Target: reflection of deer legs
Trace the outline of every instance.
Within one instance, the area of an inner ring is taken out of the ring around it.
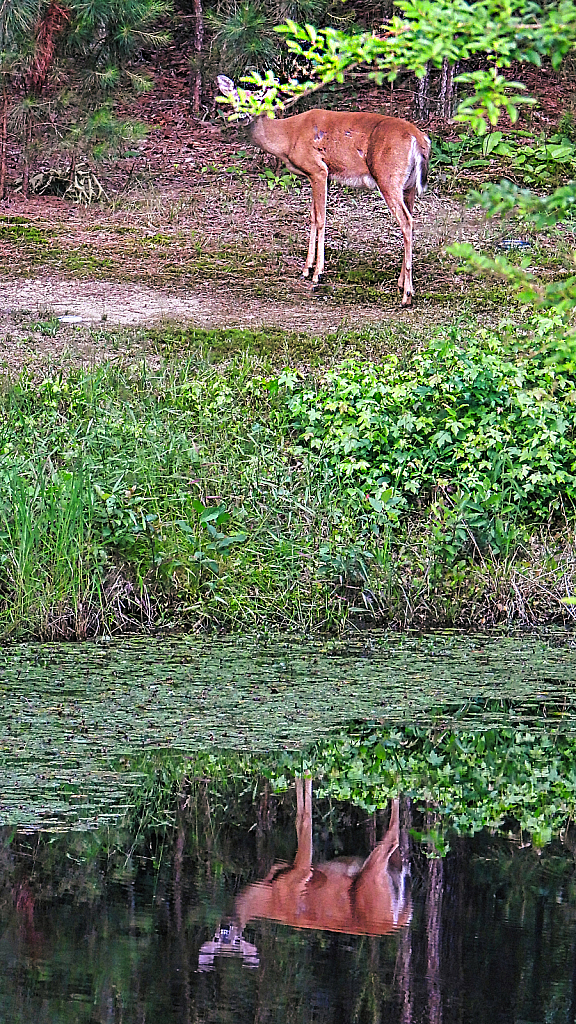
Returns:
[[[298,844],[293,869],[296,873],[308,877],[311,870],[313,849],[312,840],[312,778],[296,778],[295,783],[296,787],[297,809],[296,827]]]
[[[298,777],[295,782],[297,849],[292,864],[276,863],[262,882],[255,882],[247,886],[238,894],[235,904],[235,918],[240,929],[253,918],[267,918],[300,927],[370,935],[385,934],[409,922],[411,914],[410,898],[406,888],[409,866],[402,857],[399,845],[399,799],[392,800],[390,822],[387,832],[366,860],[359,857],[340,857],[312,865],[312,779]]]
[[[304,893],[307,885],[313,873],[312,866],[312,779],[308,778],[296,778],[297,817],[296,815],[297,851],[292,865],[275,864],[264,880],[246,887],[236,899],[236,916],[241,930],[252,917],[268,917],[283,920],[285,916]]]
[[[382,891],[385,873],[392,867],[391,859],[399,848],[399,801],[396,797],[392,802],[390,822],[386,834],[366,860],[353,883],[354,899],[357,910],[363,913],[369,914],[375,899],[375,894]]]

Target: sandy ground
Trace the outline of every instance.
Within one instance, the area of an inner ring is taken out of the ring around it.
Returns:
[[[390,301],[387,306],[337,305],[329,304],[324,295],[312,293],[304,284],[301,289],[303,296],[299,303],[241,297],[236,291],[225,301],[220,284],[204,286],[182,296],[169,290],[124,282],[62,280],[47,274],[39,277],[5,281],[0,285],[0,322],[8,332],[11,324],[15,327],[24,318],[38,321],[52,317],[63,318],[64,325],[74,322],[91,326],[151,326],[163,323],[188,323],[202,328],[221,327],[241,327],[245,328],[280,327],[288,331],[328,333],[343,328],[380,323],[384,320],[418,315],[415,308],[411,313],[400,308],[398,303]]]

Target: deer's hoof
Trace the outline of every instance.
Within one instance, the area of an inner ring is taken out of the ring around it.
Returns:
[[[410,293],[406,294],[404,294],[402,298],[402,306],[407,307],[408,307],[412,305],[412,301],[413,295]]]

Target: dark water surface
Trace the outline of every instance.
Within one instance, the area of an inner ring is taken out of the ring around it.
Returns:
[[[354,897],[346,902],[350,933],[323,928],[334,909],[332,879],[322,876],[322,859],[333,855],[335,839],[341,855],[367,857],[373,842],[373,821],[348,804],[338,807],[337,831],[327,837],[324,817],[329,807],[321,802],[314,809],[315,845],[321,864],[307,888],[290,867],[266,885],[256,884],[279,858],[292,864],[296,848],[294,795],[290,791],[263,815],[261,800],[223,821],[208,789],[203,795],[204,813],[187,808],[163,846],[125,858],[90,835],[60,836],[53,842],[3,837],[0,882],[0,1020],[12,1022],[195,1022],[420,1021],[439,1022],[573,1021],[576,1008],[576,959],[574,865],[572,851],[556,840],[540,853],[517,842],[483,835],[455,841],[444,858],[426,858],[419,843],[402,835],[402,860],[387,869],[383,881],[372,880],[374,907],[385,889],[390,898],[380,918],[380,934],[355,934]],[[316,927],[299,928],[285,921],[292,911],[304,915],[316,900]],[[292,906],[261,898],[282,881],[292,889]],[[284,920],[254,916],[243,924],[238,914],[263,913],[269,907]],[[387,816],[375,822],[377,836],[386,835]],[[400,809],[403,819],[410,813],[404,801]]]
[[[365,1022],[573,1022],[576,1018],[576,650],[571,637],[456,637],[448,634],[421,638],[382,637],[322,645],[208,643],[191,640],[4,648],[0,661],[0,1022],[90,1022]]]

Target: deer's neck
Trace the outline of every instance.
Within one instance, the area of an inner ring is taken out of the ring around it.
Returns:
[[[249,133],[251,141],[265,151],[275,156],[280,156],[284,150],[283,141],[284,133],[282,127],[282,121],[276,121],[263,115],[254,120],[249,127]]]

